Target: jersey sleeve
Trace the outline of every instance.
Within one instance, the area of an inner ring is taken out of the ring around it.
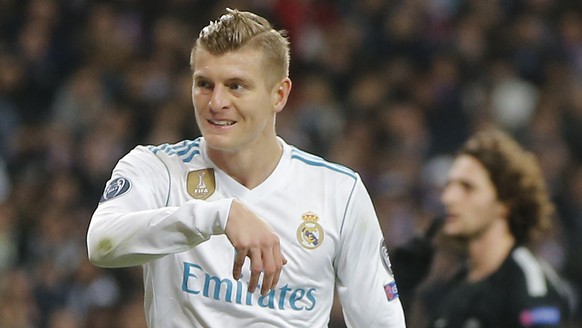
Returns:
[[[391,269],[387,251],[384,243],[383,236],[376,213],[369,195],[362,181],[358,175],[355,183],[346,212],[342,230],[340,234],[340,247],[335,262],[337,279],[336,287],[341,304],[345,320],[348,327],[405,327],[405,320],[402,306]]]
[[[524,247],[517,247],[511,254],[512,259],[518,266],[520,271],[519,280],[513,281],[512,285],[519,286],[518,292],[511,293],[513,307],[512,320],[519,323],[515,327],[536,327],[540,328],[561,327],[570,319],[570,312],[571,302],[570,295],[563,281],[551,266],[542,259],[537,257]]]
[[[224,233],[232,199],[225,199],[214,201],[191,200],[178,207],[174,206],[167,206],[171,185],[170,173],[164,163],[145,147],[138,146],[118,162],[107,185],[100,202],[91,219],[87,234],[87,243],[89,259],[95,264],[104,267],[120,267],[141,265],[169,254],[186,251],[209,239],[211,235]]]

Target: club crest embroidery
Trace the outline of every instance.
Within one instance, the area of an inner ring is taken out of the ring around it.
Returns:
[[[206,169],[198,170],[189,172],[187,178],[187,190],[189,195],[196,199],[205,200],[213,194],[215,190],[215,178],[213,169],[208,168]]]
[[[318,222],[319,218],[316,214],[311,212],[308,212],[302,215],[303,223],[300,224],[297,230],[297,239],[300,245],[305,248],[310,250],[318,247],[322,244],[324,237],[324,230]]]

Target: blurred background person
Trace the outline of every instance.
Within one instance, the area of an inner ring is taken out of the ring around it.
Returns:
[[[441,195],[444,211],[444,222],[434,222],[443,226],[438,236],[443,240],[435,242],[435,251],[429,239],[414,239],[402,249],[396,248],[392,260],[396,275],[408,279],[413,273],[432,259],[430,254],[452,245],[456,246],[459,260],[451,262],[450,267],[458,266],[446,279],[433,272],[428,274],[428,280],[417,290],[401,290],[410,309],[409,324],[414,327],[563,327],[570,322],[573,305],[572,291],[549,264],[537,256],[539,242],[546,240],[551,229],[554,207],[549,198],[547,188],[536,157],[532,153],[525,150],[510,136],[498,130],[479,131],[467,141],[454,158],[447,175],[447,180]],[[430,232],[428,237],[436,232]]]

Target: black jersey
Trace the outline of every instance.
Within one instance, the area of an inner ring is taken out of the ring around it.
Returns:
[[[498,270],[483,280],[476,282],[467,282],[467,269],[461,270],[452,280],[429,288],[423,296],[429,320],[429,327],[434,328],[454,327],[459,328],[512,327],[559,327],[566,319],[569,314],[569,305],[564,286],[553,269],[543,261],[537,258],[525,247],[515,247]]]

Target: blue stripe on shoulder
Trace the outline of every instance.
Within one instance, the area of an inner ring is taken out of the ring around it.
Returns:
[[[356,173],[352,170],[342,165],[329,162],[320,157],[313,155],[293,147],[292,151],[291,158],[299,160],[304,163],[309,165],[322,167],[347,175],[356,180]]]
[[[193,140],[185,140],[175,144],[171,145],[167,143],[155,146],[151,145],[146,147],[155,154],[161,151],[165,153],[170,156],[179,156],[184,163],[190,162],[194,156],[200,154],[200,141],[198,137],[197,139]]]

